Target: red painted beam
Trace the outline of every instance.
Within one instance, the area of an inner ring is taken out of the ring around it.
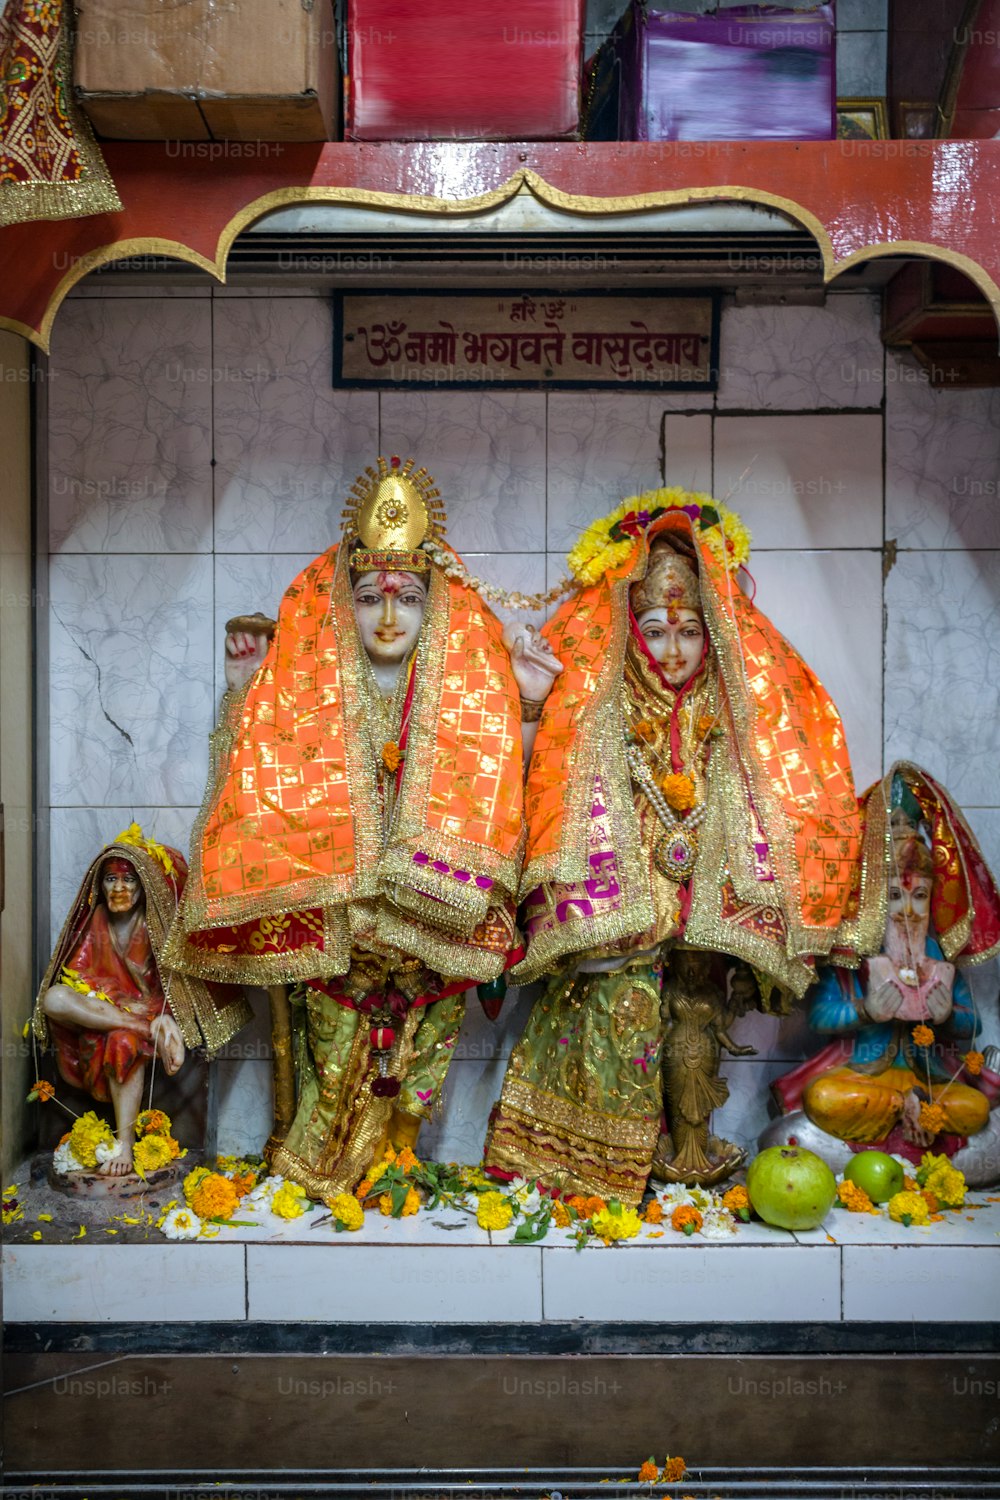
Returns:
[[[72,285],[96,265],[131,254],[172,253],[224,276],[226,254],[234,236],[269,208],[298,201],[343,199],[453,216],[501,202],[524,181],[543,200],[589,217],[684,202],[742,200],[775,207],[812,231],[821,247],[828,279],[847,262],[885,253],[926,254],[949,262],[976,280],[1000,317],[1000,141],[571,143],[420,143],[292,145],[266,142],[106,143],[102,148],[123,203],[122,212],[82,219],[38,222],[0,229],[0,325],[23,333],[45,348],[58,305]]]

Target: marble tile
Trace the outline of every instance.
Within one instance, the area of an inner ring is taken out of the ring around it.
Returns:
[[[932,388],[927,373],[907,351],[886,350],[886,535],[896,539],[901,548],[1000,548],[1000,389],[954,390]]]
[[[970,1203],[987,1204],[981,1208],[948,1212],[940,1222],[907,1227],[890,1219],[887,1214],[852,1213],[834,1206],[818,1230],[796,1232],[795,1239],[800,1243],[821,1243],[829,1233],[838,1244],[846,1246],[898,1247],[907,1249],[955,1246],[967,1247],[996,1247],[1000,1233],[1000,1206],[986,1202],[985,1193],[970,1194]]]
[[[244,1155],[261,1153],[270,1134],[273,1122],[273,1093],[271,1061],[247,1057],[240,1059],[219,1059],[213,1063],[217,1095],[217,1149],[220,1154]],[[240,1040],[238,1036],[233,1042],[238,1046]]]
[[[878,296],[832,293],[823,307],[761,305],[724,308],[721,326],[718,408],[800,411],[818,408],[875,407],[882,403],[883,351],[880,335],[880,308]]]
[[[857,791],[861,791],[882,775],[882,564],[879,552],[835,551],[757,551],[751,556],[750,567],[757,584],[756,602],[805,659],[834,699],[843,719]]]
[[[919,1245],[902,1246],[845,1246],[843,1252],[843,1316],[846,1321],[965,1321],[984,1323],[1000,1319],[1000,1281],[996,1274],[996,1248]]]
[[[900,554],[886,581],[885,708],[885,762],[906,758],[920,764],[945,785],[961,806],[988,806],[996,804],[1000,678],[997,631],[1000,605],[997,583],[999,552],[917,552]]]
[[[609,1252],[583,1254],[570,1249],[547,1248],[542,1255],[545,1319],[555,1321],[590,1319],[636,1322],[761,1321],[830,1321],[840,1317],[840,1256],[836,1247],[809,1247],[792,1245],[688,1244],[664,1247],[662,1242]]]
[[[888,23],[888,0],[838,0],[836,19],[838,35],[847,31],[861,31],[882,30],[886,28]]]
[[[51,726],[51,764],[49,794],[54,805],[200,805],[208,766],[208,732],[214,724],[213,671],[211,664],[211,558],[199,556],[75,556],[52,558],[49,567],[49,722]]]
[[[55,556],[50,563],[50,663],[49,708],[51,731],[50,799],[54,805],[201,805],[207,771],[208,734],[215,720],[211,639],[212,562],[209,557],[108,556]]]
[[[146,296],[130,300],[85,300],[65,305],[53,329],[49,390],[49,541],[53,552],[170,553],[212,550],[211,385],[211,312],[207,300],[165,300]]]
[[[777,1111],[770,1103],[770,1086],[773,1080],[789,1070],[789,1061],[775,1059],[733,1058],[724,1054],[720,1071],[729,1083],[730,1095],[726,1103],[712,1114],[712,1130],[719,1135],[745,1148],[751,1159],[756,1153],[758,1137]]]
[[[427,1158],[471,1164],[481,1161],[489,1113],[500,1094],[505,1068],[505,1058],[487,1060],[457,1060],[452,1064],[434,1117],[423,1125],[420,1136],[420,1153]]]
[[[212,651],[214,700],[217,704],[225,690],[225,627],[227,620],[239,614],[261,612],[276,620],[284,591],[318,554],[310,552],[284,553],[216,553],[214,560],[214,583]]]
[[[838,98],[858,98],[885,97],[887,89],[887,32],[883,30],[863,30],[842,32],[838,31],[836,50],[836,90]]]
[[[667,484],[678,485],[688,490],[712,493],[712,416],[706,413],[668,413],[663,417],[663,436],[664,472]]]
[[[482,552],[466,550],[461,557],[470,575],[481,578],[484,583],[505,589],[530,594],[544,593],[546,589],[546,555],[543,551],[531,552]],[[499,603],[492,603],[491,607],[505,624],[529,623],[539,627],[545,619],[546,610],[518,610],[509,608]]]
[[[413,457],[431,471],[447,511],[447,538],[459,552],[543,551],[545,532],[545,392],[407,390],[381,393],[380,453]]]
[[[133,1245],[6,1245],[3,1250],[3,1297],[5,1322],[135,1322],[139,1323],[232,1321],[245,1319],[245,1251],[241,1245],[205,1244],[162,1243]]]
[[[112,840],[133,821],[139,822],[146,834],[159,842],[179,850],[186,858],[189,850],[190,831],[198,810],[195,806],[166,808],[131,805],[122,807],[59,807],[50,809],[49,880],[50,921],[50,944],[54,947],[87,867],[103,846]]]
[[[530,1322],[542,1319],[540,1251],[529,1247],[453,1246],[449,1245],[395,1246],[337,1244],[334,1273],[329,1246],[247,1245],[249,1318],[266,1321],[391,1322]]]
[[[332,310],[327,297],[308,298],[232,299],[214,305],[214,396],[216,473],[215,534],[217,551],[306,552],[316,556],[339,537],[343,504],[353,481],[378,455],[378,393],[336,390],[332,387]]]
[[[971,987],[981,1026],[976,1043],[977,1049],[982,1050],[988,1045],[1000,1046],[1000,975],[1000,963],[996,958],[984,964],[967,967],[964,972]]]
[[[661,418],[667,406],[661,395],[582,392],[569,394],[552,392],[548,399],[548,495],[547,546],[554,551],[568,552],[586,525],[615,507],[623,498],[661,484]]]
[[[836,547],[849,548],[882,547],[882,422],[879,416],[846,412],[784,416],[717,416],[715,423],[714,490],[736,510],[751,530],[755,549]]]

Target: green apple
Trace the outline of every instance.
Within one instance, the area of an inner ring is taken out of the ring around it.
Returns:
[[[854,1154],[844,1171],[843,1177],[865,1192],[874,1204],[883,1204],[904,1187],[904,1170],[900,1163],[885,1152],[869,1149]]]
[[[837,1192],[835,1176],[826,1163],[814,1153],[795,1146],[773,1146],[761,1151],[751,1163],[747,1173],[746,1187],[754,1210],[765,1223],[788,1230],[805,1230],[819,1227],[832,1206]]]

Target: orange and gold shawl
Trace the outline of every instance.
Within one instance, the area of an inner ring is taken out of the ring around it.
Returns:
[[[347,565],[336,545],[306,568],[284,594],[275,635],[264,661],[243,695],[228,695],[213,747],[213,777],[193,838],[191,876],[171,941],[170,962],[201,974],[269,983],[346,974],[354,943],[420,960],[439,972],[485,980],[502,972],[507,954],[498,950],[492,913],[515,900],[523,846],[519,697],[498,621],[472,588],[432,567],[427,604],[413,663],[403,751],[389,827],[384,827],[380,786],[382,746],[371,731],[370,694],[377,690],[358,634]]]
[[[531,980],[565,955],[645,930],[652,918],[647,869],[637,852],[638,828],[624,748],[621,687],[629,624],[629,585],[645,576],[651,540],[671,530],[696,542],[704,616],[724,687],[723,737],[713,745],[709,768],[708,812],[702,827],[685,941],[745,958],[792,992],[802,994],[812,978],[812,958],[828,952],[855,882],[860,849],[860,820],[842,725],[833,701],[804,661],[723,570],[683,512],[673,510],[653,523],[618,566],[566,602],[542,631],[564,665],[547,702],[534,748],[524,797],[529,836],[521,891],[527,902],[528,955],[514,977]]]

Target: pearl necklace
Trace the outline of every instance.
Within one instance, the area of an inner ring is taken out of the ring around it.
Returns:
[[[707,813],[707,803],[694,808],[682,819],[671,808],[654,780],[648,767],[635,745],[626,745],[626,758],[634,779],[642,789],[657,816],[668,832],[655,843],[653,854],[654,862],[662,875],[676,882],[686,880],[693,874],[698,852],[698,839],[697,832]]]

